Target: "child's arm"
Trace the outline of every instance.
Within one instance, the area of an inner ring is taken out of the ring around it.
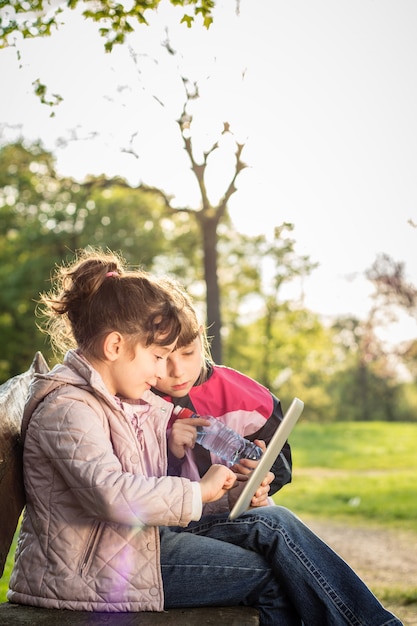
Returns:
[[[199,483],[192,483],[189,479],[162,475],[145,475],[139,456],[137,468],[126,468],[116,454],[105,426],[106,420],[88,405],[90,398],[86,395],[87,403],[72,398],[70,387],[61,392],[59,406],[49,397],[38,412],[32,416],[25,445],[26,462],[36,466],[36,472],[43,474],[45,484],[63,491],[71,491],[80,507],[92,516],[106,521],[131,525],[187,525],[193,518],[196,484],[200,495]],[[221,479],[218,475],[201,495],[207,500],[228,488],[231,478],[227,478],[228,468],[223,468],[226,472]],[[66,399],[61,398],[65,393]]]

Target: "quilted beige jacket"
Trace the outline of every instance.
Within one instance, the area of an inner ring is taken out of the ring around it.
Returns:
[[[150,392],[137,406],[137,433],[119,401],[109,394],[100,377],[77,352],[70,351],[62,364],[34,380],[23,418],[22,435],[24,439],[24,472],[27,503],[22,523],[8,597],[11,602],[54,608],[96,611],[162,611],[164,601],[159,559],[159,525],[187,525],[192,517],[192,482],[185,478],[167,477],[166,426],[172,406]]]

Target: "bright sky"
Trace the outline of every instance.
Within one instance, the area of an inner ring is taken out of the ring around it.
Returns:
[[[87,173],[125,176],[133,185],[144,181],[175,195],[179,204],[197,205],[198,196],[176,123],[183,104],[183,93],[178,90],[179,71],[199,83],[201,97],[195,112],[196,146],[210,147],[226,119],[240,142],[245,142],[244,160],[250,167],[238,177],[238,189],[229,206],[236,229],[251,234],[270,231],[283,222],[292,222],[298,251],[321,265],[303,285],[306,306],[325,315],[352,313],[363,317],[369,308],[370,287],[362,276],[381,252],[389,254],[394,260],[404,262],[409,280],[417,286],[417,199],[417,4],[416,0],[240,0],[240,16],[235,15],[235,1],[219,0],[214,25],[207,32],[198,23],[191,29],[178,24],[181,13],[162,0],[160,12],[148,15],[151,25],[140,27],[130,42],[138,54],[136,66],[125,45],[106,55],[95,25],[83,22],[75,12],[65,13],[65,24],[51,39],[24,42],[20,67],[13,49],[0,51],[3,96],[0,100],[0,123],[3,127],[3,140],[15,137],[17,130],[29,139],[39,139],[56,154],[59,173],[82,179]],[[58,93],[65,98],[54,116],[33,97],[31,83],[37,78],[48,85],[49,93]],[[209,182],[213,201],[229,179],[228,160],[220,160]],[[390,331],[397,337],[417,335],[417,320],[405,317]],[[183,58],[163,54],[164,27],[168,27],[171,43]],[[68,138],[73,130],[79,139],[60,149],[57,138]],[[134,148],[140,158],[122,152],[135,132]]]

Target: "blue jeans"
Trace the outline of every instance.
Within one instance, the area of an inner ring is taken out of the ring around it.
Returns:
[[[401,626],[401,621],[385,609],[369,589],[344,561],[289,510],[279,505],[250,510],[232,522],[224,515],[207,516],[185,528],[162,527],[160,531],[161,541],[161,563],[166,609],[179,607],[245,605],[256,607],[260,613],[261,626],[343,626]]]

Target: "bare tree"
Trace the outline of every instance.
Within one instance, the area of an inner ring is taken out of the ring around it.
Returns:
[[[408,282],[405,275],[405,270],[404,263],[395,261],[387,254],[380,254],[369,269],[365,272],[365,276],[372,282],[376,290],[376,297],[380,297],[385,305],[397,305],[409,312],[411,314],[415,314],[417,307],[417,291],[416,287]]]
[[[417,288],[407,280],[404,263],[395,261],[386,253],[378,255],[370,268],[366,270],[365,275],[375,287],[375,292],[373,296],[374,303],[369,315],[369,321],[375,325],[379,322],[383,324],[387,321],[395,321],[398,317],[398,310],[404,311],[417,320]],[[411,341],[405,341],[391,348],[391,358],[401,358],[411,374],[415,376],[415,364],[416,340]]]
[[[235,141],[235,161],[231,177],[220,200],[215,204],[211,204],[206,185],[206,172],[210,156],[219,148],[219,141],[214,142],[204,154],[200,163],[194,153],[192,139],[190,130],[193,118],[188,111],[189,102],[199,97],[197,83],[191,84],[187,79],[182,78],[185,89],[186,97],[182,112],[177,121],[185,149],[191,164],[191,169],[197,181],[200,193],[200,209],[194,209],[187,207],[174,207],[171,201],[171,197],[159,189],[143,185],[139,188],[155,193],[161,197],[167,210],[174,213],[179,212],[185,212],[193,215],[197,221],[201,233],[203,254],[204,278],[206,285],[206,322],[210,332],[212,357],[217,362],[222,363],[222,351],[221,332],[222,326],[220,290],[218,276],[218,227],[227,214],[228,202],[237,189],[235,184],[238,176],[243,169],[247,167],[242,160],[242,152],[244,148],[244,144]],[[224,122],[223,129],[219,135],[231,133],[229,122]]]

